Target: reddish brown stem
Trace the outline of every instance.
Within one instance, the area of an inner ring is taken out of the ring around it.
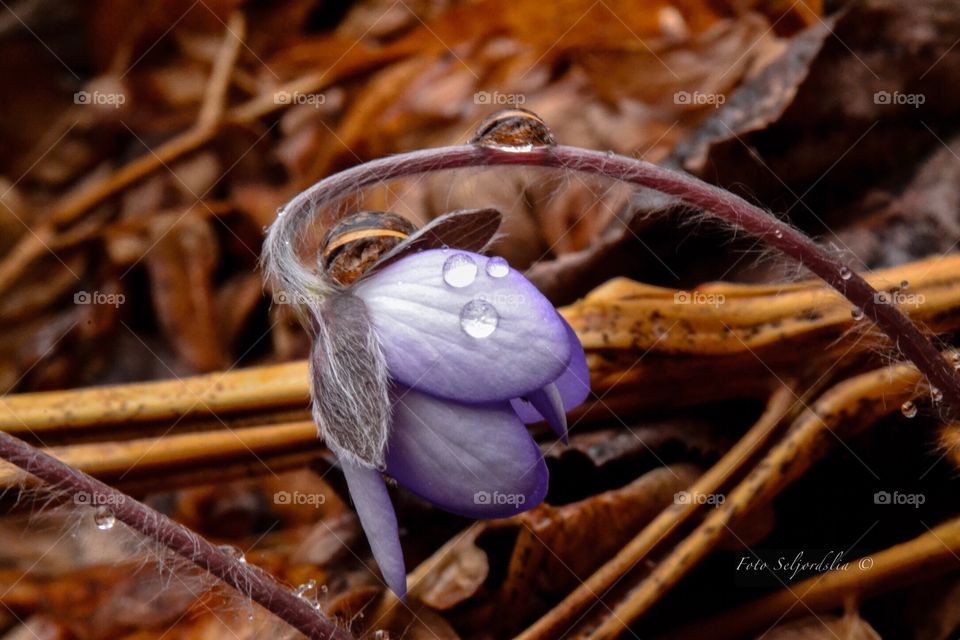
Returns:
[[[828,254],[809,237],[760,208],[731,193],[686,174],[628,157],[567,146],[543,147],[526,150],[511,150],[471,145],[463,145],[410,152],[361,164],[320,181],[292,200],[271,228],[264,249],[266,271],[284,291],[295,296],[309,296],[315,292],[310,285],[318,281],[312,270],[299,261],[296,251],[301,232],[321,216],[325,206],[366,186],[406,176],[465,167],[515,165],[562,168],[628,182],[673,196],[681,202],[748,233],[796,260],[844,296],[891,339],[904,356],[914,363],[932,385],[941,390],[951,412],[960,412],[960,379],[934,346],[921,332],[890,300],[890,296],[883,297],[859,275]]]
[[[181,525],[129,496],[63,463],[6,432],[0,431],[0,457],[55,488],[66,492],[81,503],[107,505],[115,519],[210,573],[251,599],[312,640],[349,640],[352,636],[313,608],[305,599],[299,598],[260,569],[242,562]]]

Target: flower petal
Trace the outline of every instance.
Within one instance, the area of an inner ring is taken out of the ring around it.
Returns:
[[[441,397],[476,403],[506,400],[532,392],[555,380],[566,368],[572,354],[564,323],[544,296],[519,273],[493,258],[458,250],[432,250],[408,256],[355,285],[354,293],[365,301],[378,334],[391,376],[400,383]]]
[[[357,513],[373,554],[388,587],[400,598],[404,598],[406,593],[406,573],[395,511],[389,497],[384,479],[379,471],[359,465],[352,461],[350,456],[342,456],[337,454],[346,479]]]
[[[567,421],[562,397],[555,383],[550,383],[541,389],[528,395],[528,399],[533,408],[546,420],[558,437],[564,444],[568,444]]]
[[[566,370],[554,383],[559,391],[564,411],[568,412],[580,405],[588,397],[590,390],[590,380],[589,371],[581,343],[572,328],[564,321],[572,355]],[[532,398],[528,395],[525,399],[520,398],[512,400],[512,405],[522,421],[528,424],[538,422],[550,417],[541,414],[531,402]]]
[[[387,473],[409,490],[445,510],[472,518],[493,518],[510,516],[536,506],[546,496],[548,472],[540,450],[507,402],[488,405],[462,405],[398,386],[394,403],[394,417],[387,453]]]

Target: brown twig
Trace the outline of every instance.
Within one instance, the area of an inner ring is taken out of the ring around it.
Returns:
[[[352,636],[313,608],[307,600],[298,597],[278,583],[268,574],[226,553],[193,532],[143,504],[103,483],[61,462],[49,455],[4,432],[0,432],[0,457],[58,490],[67,492],[75,498],[84,495],[88,504],[108,505],[113,517],[143,535],[210,573],[260,605],[311,639],[320,640],[334,639],[347,640]]]
[[[563,628],[571,624],[631,570],[641,562],[658,543],[675,531],[694,514],[699,505],[693,501],[686,503],[672,505],[651,522],[613,558],[606,563],[555,607],[518,636],[516,640],[533,640],[561,636]],[[779,424],[792,410],[796,400],[793,390],[780,385],[771,396],[766,409],[751,429],[712,467],[688,489],[694,495],[708,495],[714,493],[764,446]]]
[[[793,584],[786,588],[710,619],[681,629],[669,635],[672,640],[690,640],[708,637],[716,639],[752,637],[756,631],[776,622],[815,612],[822,612],[843,608],[850,597],[867,598],[880,593],[903,588],[916,582],[927,581],[949,572],[955,572],[960,566],[960,519],[952,519],[911,540],[857,560],[851,560],[846,570],[837,569]]]
[[[590,636],[591,640],[608,640],[617,636],[632,622],[642,615],[714,548],[727,533],[731,524],[754,508],[765,503],[803,473],[828,451],[839,437],[834,431],[842,426],[847,436],[874,422],[878,417],[897,410],[901,403],[913,397],[922,378],[912,365],[899,364],[855,376],[834,386],[797,419],[784,439],[773,447],[751,473],[726,496],[726,501],[714,511],[643,579]]]

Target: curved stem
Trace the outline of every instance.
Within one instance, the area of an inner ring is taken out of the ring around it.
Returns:
[[[128,526],[210,573],[265,608],[312,640],[349,640],[352,636],[313,608],[305,599],[299,598],[264,572],[222,551],[202,537],[131,497],[63,463],[6,432],[0,431],[0,457],[54,487],[67,492],[75,499],[83,495],[85,504],[108,505],[113,516]]]
[[[299,258],[297,248],[302,232],[323,215],[324,207],[366,186],[405,176],[466,167],[512,165],[562,168],[628,182],[659,191],[726,223],[739,228],[796,260],[844,296],[892,340],[900,351],[925,375],[930,384],[940,389],[949,408],[955,413],[960,411],[960,379],[927,338],[890,300],[890,296],[882,296],[859,275],[828,254],[809,237],[760,208],[729,192],[682,173],[628,157],[567,146],[543,147],[525,151],[468,145],[463,145],[416,151],[380,159],[356,166],[320,181],[291,200],[271,227],[264,245],[264,260],[267,274],[289,295],[307,297],[323,291],[318,274],[306,267]]]

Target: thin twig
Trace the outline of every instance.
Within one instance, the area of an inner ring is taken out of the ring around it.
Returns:
[[[304,634],[312,640],[347,640],[352,636],[312,607],[310,603],[278,583],[268,574],[231,556],[188,529],[143,504],[103,483],[61,462],[15,437],[0,431],[0,457],[17,466],[58,490],[66,491],[74,497],[85,496],[90,504],[110,505],[111,514],[119,521],[215,576]]]
[[[531,640],[562,636],[561,630],[569,625],[647,556],[654,547],[690,518],[699,506],[695,501],[671,505],[645,527],[615,556],[595,572],[560,603],[517,637],[517,640]],[[691,495],[708,495],[716,493],[720,487],[762,448],[781,422],[790,412],[795,402],[794,391],[788,387],[779,386],[771,396],[766,409],[751,429],[712,467],[689,488]]]

